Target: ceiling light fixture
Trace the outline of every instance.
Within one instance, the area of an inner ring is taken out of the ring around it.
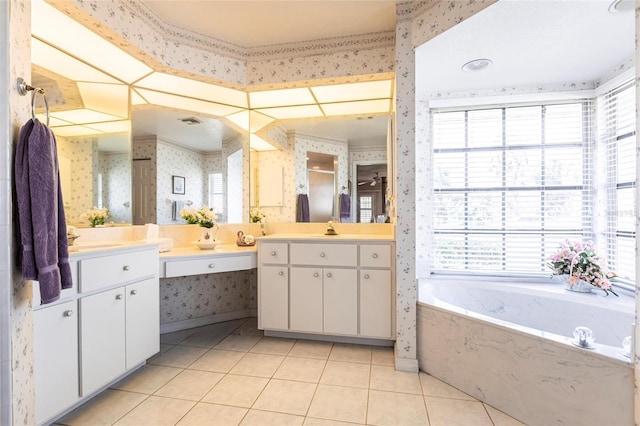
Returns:
[[[476,72],[484,70],[492,64],[492,61],[488,59],[475,59],[464,64],[461,69],[466,72]]]

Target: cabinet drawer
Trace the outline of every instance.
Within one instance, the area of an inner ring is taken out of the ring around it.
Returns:
[[[287,243],[258,243],[258,262],[261,264],[288,264],[288,252]]]
[[[165,277],[172,277],[205,274],[251,269],[251,260],[250,256],[236,256],[234,257],[226,257],[208,258],[192,260],[174,261],[168,261],[165,265]]]
[[[126,253],[83,260],[79,261],[79,286],[80,292],[86,292],[95,290],[117,284],[124,283],[147,277],[154,276],[157,274],[158,266],[158,258],[157,249],[151,249],[142,251],[130,253]]]
[[[353,244],[294,244],[291,244],[291,264],[303,265],[326,266],[357,266],[357,245]]]
[[[362,244],[360,247],[360,267],[370,267],[391,268],[391,246],[387,244],[381,244],[377,245],[371,244]]]

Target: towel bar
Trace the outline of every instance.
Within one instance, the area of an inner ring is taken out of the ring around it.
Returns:
[[[31,111],[32,119],[36,119],[35,109],[36,95],[41,94],[43,98],[45,104],[46,120],[46,125],[49,126],[49,121],[50,121],[48,100],[45,94],[45,89],[41,88],[34,87],[26,83],[24,79],[20,77],[18,80],[18,91],[21,96],[25,96],[30,90],[32,92],[31,99]]]

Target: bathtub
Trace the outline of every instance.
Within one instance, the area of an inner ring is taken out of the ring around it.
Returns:
[[[632,295],[606,296],[600,291],[590,294],[567,292],[562,284],[550,281],[538,284],[443,279],[421,281],[417,317],[417,346],[420,369],[531,425],[565,424],[570,425],[633,425],[633,372],[631,360],[622,354],[621,343],[625,336],[632,335],[635,302]],[[592,350],[574,346],[572,333],[576,326],[586,326],[594,331],[596,342]]]

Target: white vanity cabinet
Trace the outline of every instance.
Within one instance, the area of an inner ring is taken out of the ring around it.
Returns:
[[[73,300],[50,307],[34,311],[34,370],[36,407],[35,411],[36,421],[40,424],[58,413],[64,408],[73,405],[79,398],[78,341],[78,323],[77,300]]]
[[[260,265],[259,273],[261,277],[261,283],[258,293],[258,303],[264,308],[259,310],[258,317],[259,327],[262,328],[276,330],[288,330],[289,326],[289,279],[288,258],[288,245],[285,243],[266,243],[258,246],[258,262]]]
[[[74,288],[64,291],[59,301],[34,308],[34,324],[36,419],[37,424],[45,424],[119,378],[159,351],[159,307],[158,250],[156,245],[140,244],[107,250],[87,251],[73,254],[72,268]],[[38,291],[34,288],[34,301],[39,300]]]
[[[316,238],[303,236],[283,238],[274,235],[258,240],[258,308],[259,328],[267,331],[317,334],[390,340],[395,339],[393,292],[393,262],[394,246],[392,240],[383,238],[376,240],[368,238]]]
[[[81,378],[81,396],[88,395],[142,362],[159,351],[159,308],[158,255],[157,250],[145,250],[138,252],[106,256],[100,259],[80,260],[80,340]],[[84,296],[83,289],[89,289],[91,294]]]

